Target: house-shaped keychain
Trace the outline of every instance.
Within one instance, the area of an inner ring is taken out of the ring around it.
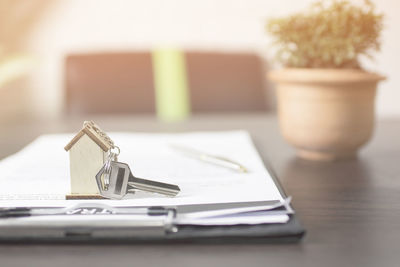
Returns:
[[[67,199],[80,199],[101,198],[95,177],[106,161],[111,148],[114,146],[112,141],[96,124],[91,121],[85,121],[83,127],[65,147],[64,149],[69,152],[70,166],[71,190],[71,194],[66,196]]]

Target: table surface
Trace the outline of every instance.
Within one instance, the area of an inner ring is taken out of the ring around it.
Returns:
[[[278,123],[274,115],[257,114],[237,114],[193,116],[190,120],[178,123],[160,123],[152,116],[101,116],[92,118],[106,131],[175,132],[202,130],[220,130],[245,129],[250,132],[263,159],[268,161],[278,176],[288,195],[293,196],[293,205],[307,233],[303,240],[296,244],[240,244],[206,245],[181,244],[169,245],[87,245],[4,244],[0,245],[1,266],[29,265],[52,266],[56,263],[58,267],[79,265],[146,266],[161,264],[167,266],[308,266],[400,266],[400,119],[384,120],[377,122],[374,136],[370,143],[361,150],[358,159],[328,163],[310,162],[296,158],[294,150],[280,137]],[[78,132],[84,119],[76,117],[66,117],[41,121],[36,120],[16,121],[3,124],[0,133],[0,159],[17,151],[42,133]]]

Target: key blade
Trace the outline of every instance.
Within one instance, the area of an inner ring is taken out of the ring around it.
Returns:
[[[135,177],[130,173],[128,184],[130,186],[136,189],[153,193],[156,193],[168,196],[172,196],[173,197],[177,195],[180,191],[180,190],[179,186],[172,184],[164,183],[146,179]]]
[[[156,193],[168,196],[172,196],[173,197],[177,195],[180,191],[180,188],[176,186],[175,188],[165,188],[165,184],[160,185],[156,185],[144,184],[141,182],[140,183],[134,182],[128,182],[128,185],[134,188],[135,189],[143,191],[152,193]]]

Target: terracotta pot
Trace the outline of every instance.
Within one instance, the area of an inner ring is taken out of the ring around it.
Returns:
[[[356,156],[357,150],[371,138],[374,126],[374,106],[377,83],[385,77],[360,70],[346,69],[298,69],[294,68],[275,71],[269,73],[269,78],[276,83],[278,104],[278,112],[281,131],[285,139],[296,148],[300,157],[315,160],[333,160],[352,157]]]

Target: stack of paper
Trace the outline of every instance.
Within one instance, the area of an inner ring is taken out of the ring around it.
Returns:
[[[193,204],[205,204],[268,201],[272,204],[283,203],[284,200],[270,174],[265,167],[254,146],[248,133],[244,131],[230,131],[228,132],[201,132],[174,134],[122,133],[109,133],[115,144],[119,146],[121,150],[119,161],[128,163],[135,176],[179,185],[181,192],[177,197],[171,198],[149,193],[136,193],[122,200],[65,200],[65,195],[69,193],[70,188],[69,167],[69,159],[68,154],[63,148],[72,138],[74,134],[43,135],[16,154],[0,161],[0,207],[20,207],[24,206],[37,207],[62,207],[85,202],[103,203],[113,206],[177,206]],[[209,216],[194,215],[185,219],[200,224],[202,220],[204,223],[225,224],[229,222],[240,223],[258,223],[262,221],[287,222],[287,215],[267,215],[260,216],[255,213],[248,212],[237,215],[233,214],[225,215],[213,214]],[[176,152],[171,146],[173,144],[186,146],[213,154],[220,155],[240,163],[248,169],[248,173],[241,173],[209,164]]]

